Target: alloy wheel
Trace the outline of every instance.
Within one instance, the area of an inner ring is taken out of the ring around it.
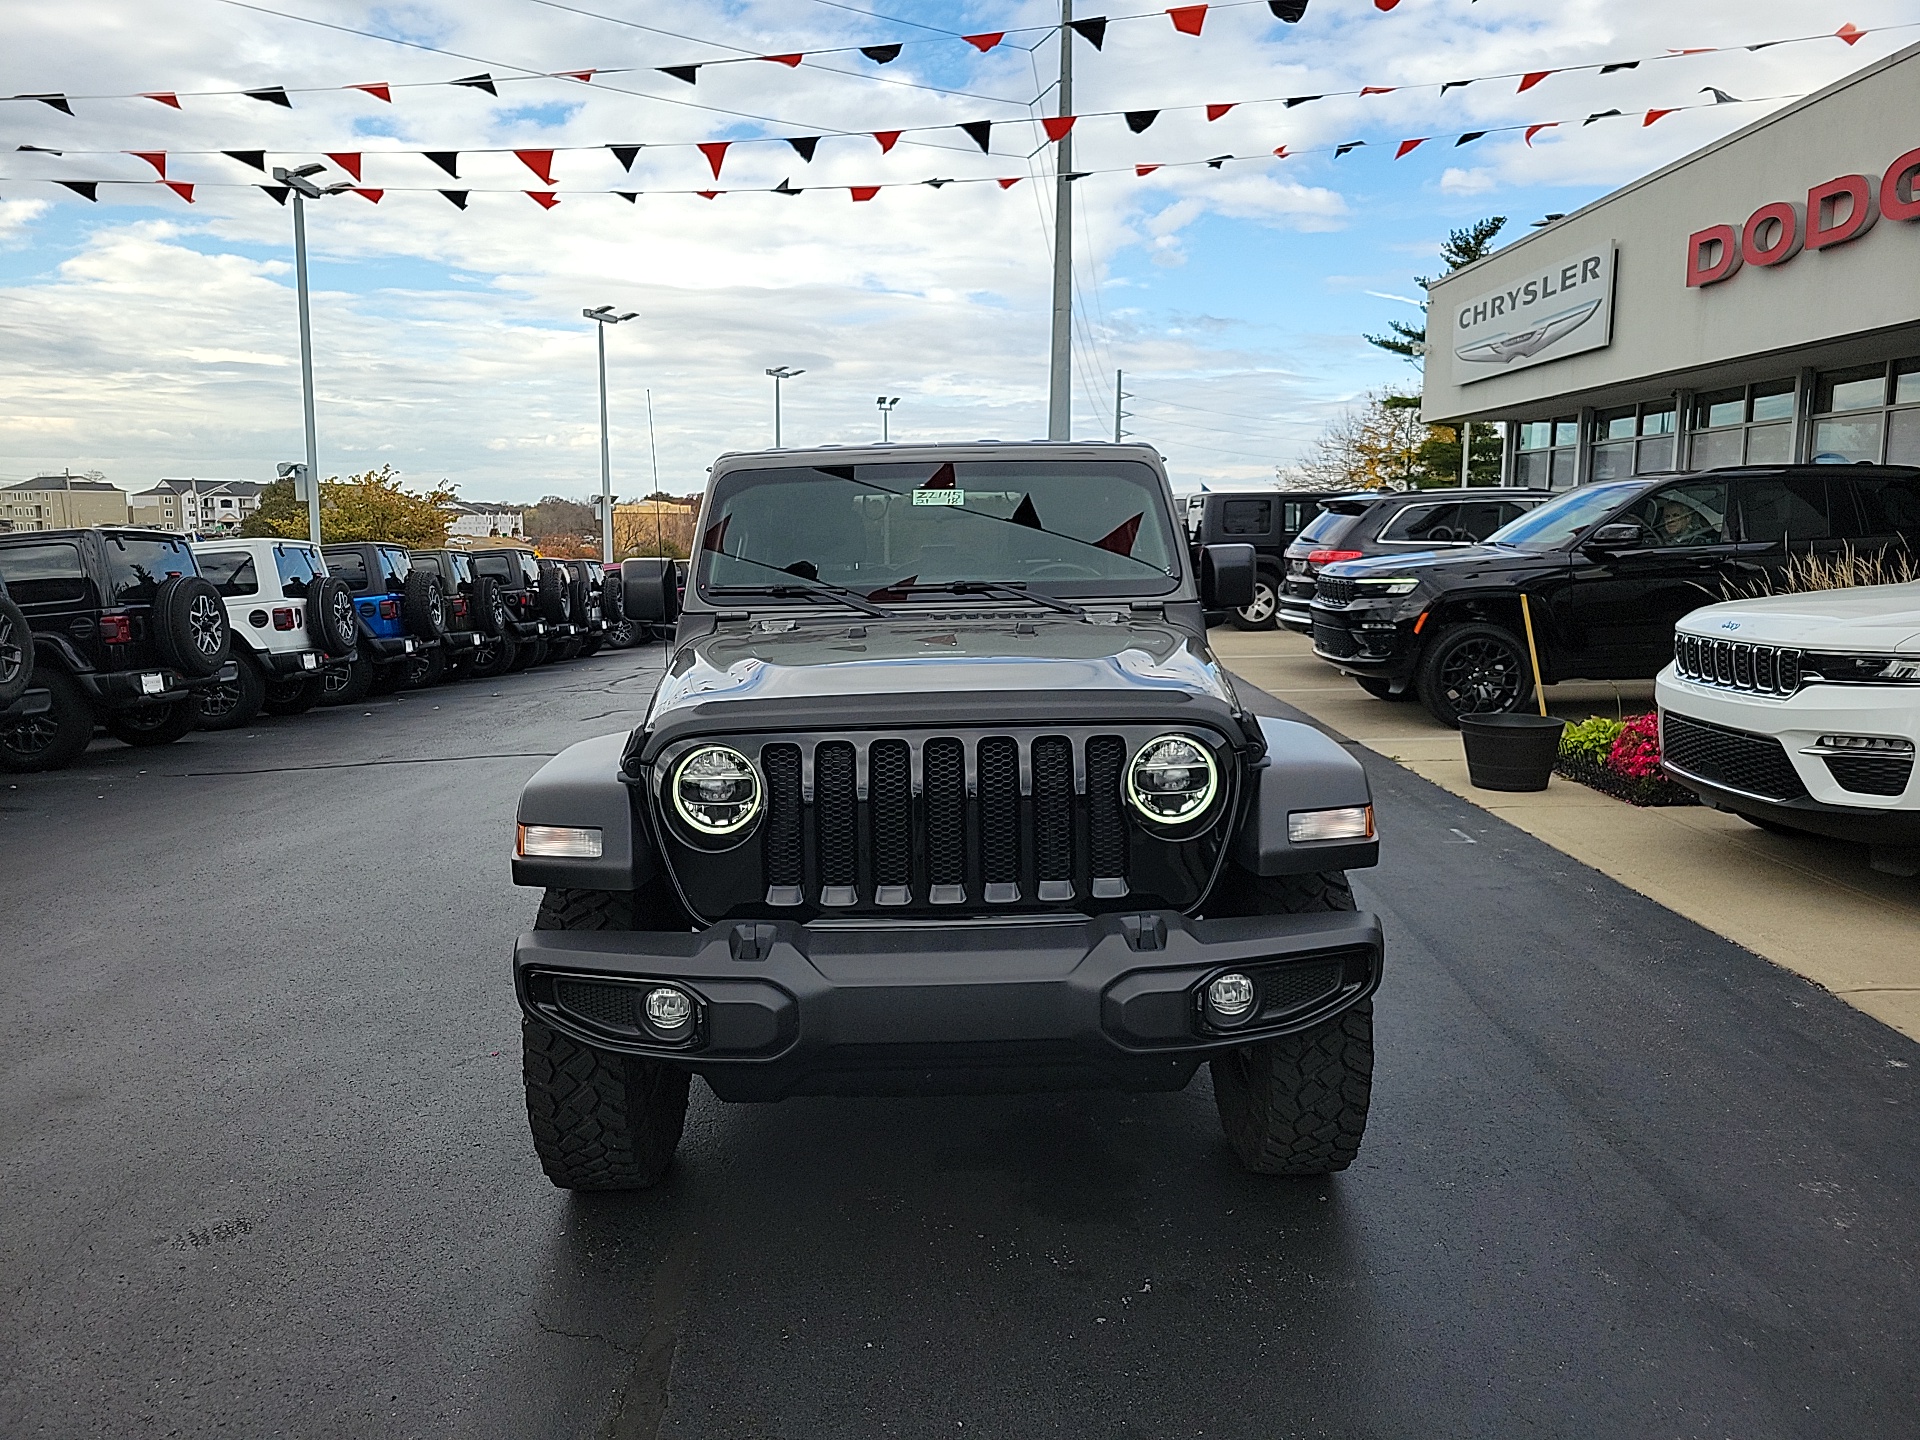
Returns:
[[[0,746],[23,761],[31,761],[50,747],[57,737],[58,727],[50,713],[23,720],[10,729],[0,732]]]
[[[119,723],[126,729],[138,732],[156,731],[173,720],[173,709],[172,705],[158,705],[123,712],[119,717]]]
[[[1262,623],[1272,617],[1277,607],[1277,598],[1273,585],[1264,578],[1256,581],[1254,598],[1251,604],[1241,609],[1239,613],[1244,620],[1252,624]]]
[[[238,679],[230,682],[217,682],[201,692],[199,699],[199,711],[206,719],[220,719],[233,712],[239,703],[241,688]]]
[[[323,693],[330,696],[344,692],[349,687],[350,673],[346,667],[336,666],[324,671],[323,686]]]
[[[4,615],[0,615],[0,683],[10,682],[19,674],[25,663],[25,651],[11,619]]]
[[[1448,653],[1440,673],[1441,686],[1449,704],[1459,713],[1504,713],[1517,707],[1522,688],[1520,657],[1512,648],[1494,639],[1482,637],[1465,641]]]
[[[218,658],[224,647],[223,615],[221,606],[214,597],[199,595],[191,602],[189,613],[189,625],[195,647],[203,655],[210,659]]]

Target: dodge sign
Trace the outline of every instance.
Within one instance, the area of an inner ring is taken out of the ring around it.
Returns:
[[[1610,342],[1615,245],[1611,239],[1539,267],[1520,283],[1467,300],[1455,308],[1453,342],[1457,381],[1463,384],[1605,346]]]

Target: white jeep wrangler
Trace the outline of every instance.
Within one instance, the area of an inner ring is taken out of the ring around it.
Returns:
[[[320,548],[302,540],[234,538],[195,542],[191,547],[203,575],[218,588],[228,610],[238,677],[199,692],[200,729],[235,729],[251,723],[263,709],[273,715],[297,715],[311,708],[322,698],[325,670],[353,658],[358,636],[352,597],[342,582],[329,576]]]

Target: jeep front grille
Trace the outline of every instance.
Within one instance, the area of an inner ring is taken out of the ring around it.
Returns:
[[[1334,577],[1321,574],[1315,578],[1315,599],[1331,605],[1344,605],[1350,603],[1356,598],[1357,590],[1356,582],[1350,578]]]
[[[1692,682],[1754,694],[1790,696],[1801,687],[1801,651],[1676,633],[1675,640],[1675,665],[1677,673]]]

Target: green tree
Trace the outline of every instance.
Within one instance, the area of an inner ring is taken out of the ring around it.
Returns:
[[[376,470],[348,476],[344,481],[334,476],[321,484],[321,533],[324,542],[385,541],[417,548],[432,548],[444,544],[455,490],[444,483],[423,496],[404,490],[389,465]],[[258,537],[305,538],[308,533],[308,507],[294,497],[291,481],[281,481],[263,490],[260,508],[240,527],[243,535]]]
[[[1439,249],[1449,273],[1483,258],[1494,249],[1494,239],[1507,222],[1507,217],[1494,216],[1485,218],[1465,227],[1451,231]],[[1365,335],[1369,343],[1417,365],[1423,364],[1426,335],[1425,318],[1418,324],[1390,319],[1386,335]],[[1436,277],[1414,277],[1423,294],[1436,282]],[[1421,307],[1424,316],[1426,306],[1423,300]]]

